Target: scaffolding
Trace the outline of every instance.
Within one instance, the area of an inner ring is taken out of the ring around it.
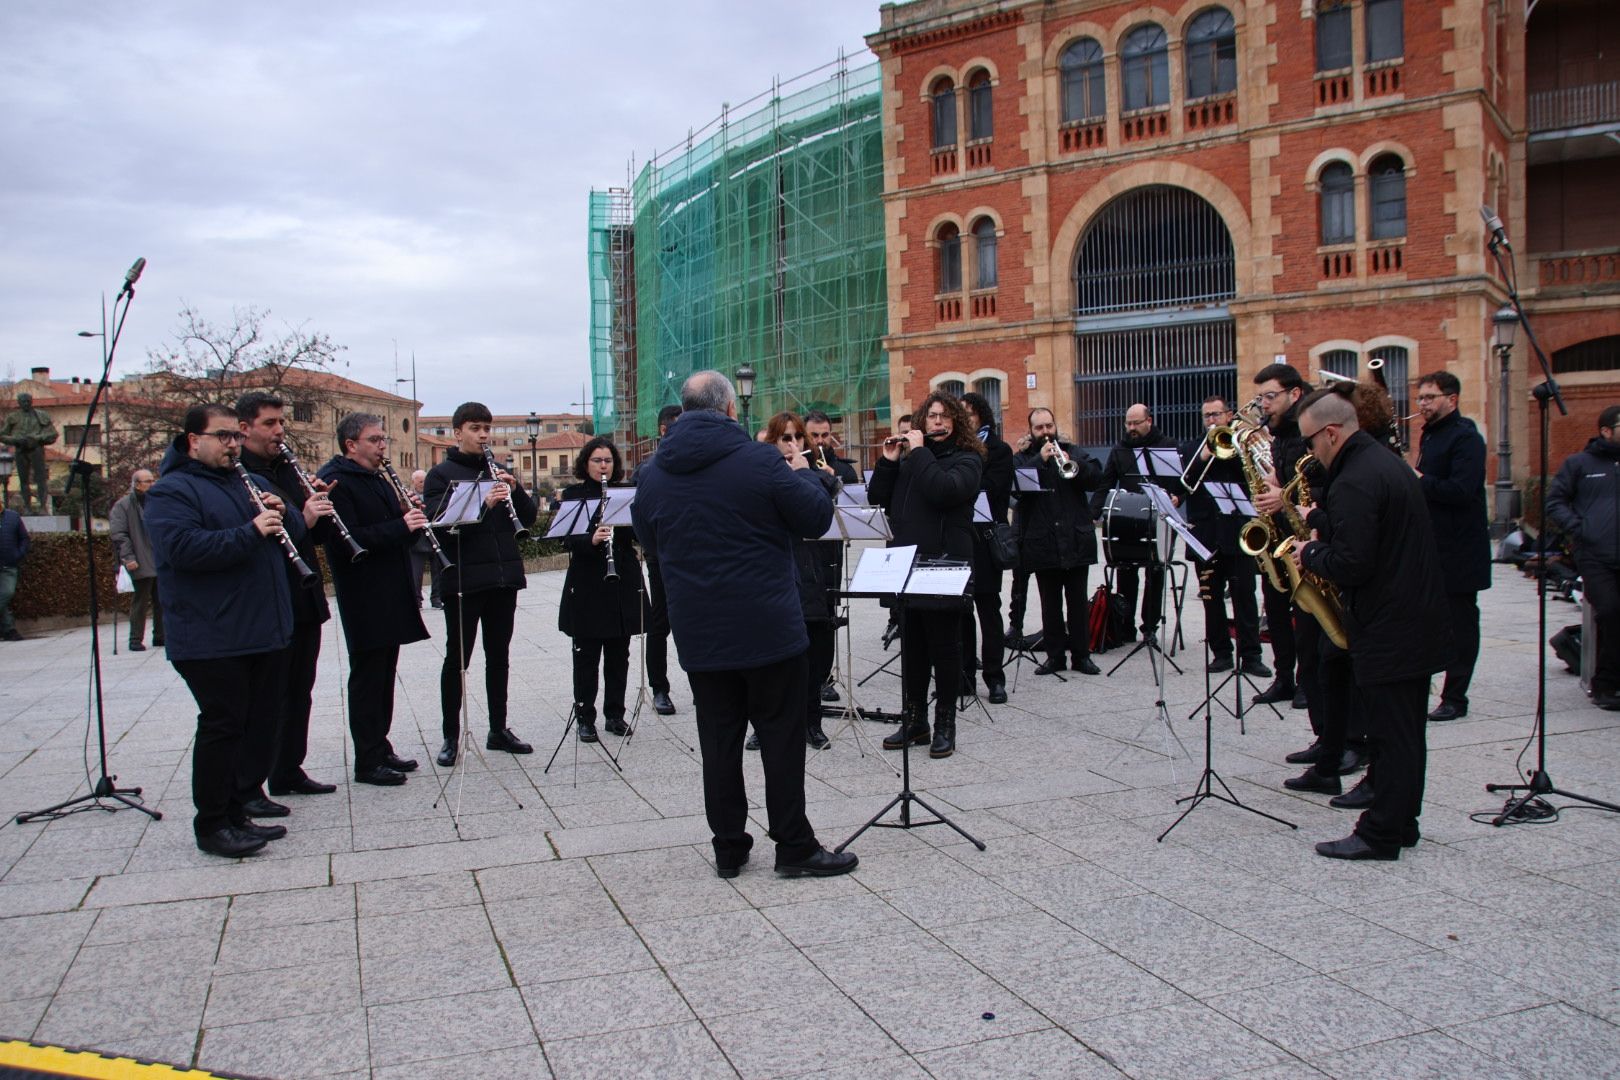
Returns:
[[[637,174],[629,192],[592,192],[591,210],[594,405],[599,431],[615,431],[624,443],[638,448],[656,433],[657,411],[678,399],[679,386],[691,372],[711,368],[730,373],[746,361],[758,372],[750,414],[758,422],[777,411],[821,409],[842,420],[848,441],[862,441],[888,421],[888,372],[881,341],[887,329],[880,68],[876,62],[852,70],[842,55],[833,63],[784,83],[738,108],[731,107],[672,151],[656,156]]]

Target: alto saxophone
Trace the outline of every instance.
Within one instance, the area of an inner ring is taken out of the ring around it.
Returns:
[[[1261,514],[1245,524],[1239,534],[1239,547],[1255,558],[1276,591],[1288,593],[1295,604],[1318,621],[1324,633],[1339,649],[1348,647],[1342,620],[1343,602],[1335,586],[1315,574],[1298,569],[1287,549],[1289,539],[1302,543],[1310,539],[1310,530],[1298,508],[1311,502],[1305,469],[1316,460],[1307,452],[1296,464],[1294,477],[1284,488],[1281,514],[1288,524],[1290,536],[1280,536],[1272,515]],[[1258,496],[1270,488],[1264,478],[1274,470],[1270,444],[1259,428],[1238,433],[1239,455],[1251,492]]]

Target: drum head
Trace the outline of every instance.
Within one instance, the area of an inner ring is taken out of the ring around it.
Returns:
[[[1162,560],[1158,536],[1161,531],[1157,513],[1146,495],[1117,487],[1109,493],[1104,504],[1103,521],[1103,535],[1105,558],[1110,565],[1158,565]]]

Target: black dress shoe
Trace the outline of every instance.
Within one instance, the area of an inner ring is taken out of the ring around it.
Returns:
[[[912,745],[924,745],[930,743],[932,735],[930,727],[926,722],[923,723],[903,724],[882,740],[881,745],[884,750],[901,750],[908,742]]]
[[[231,826],[227,826],[196,838],[197,847],[203,852],[224,857],[241,857],[262,849],[267,843],[265,838],[249,834]]]
[[[152,643],[153,647],[165,647],[165,640],[161,637],[154,637]]]
[[[988,684],[989,691],[988,700],[990,704],[1007,704],[1008,698],[1005,679],[993,681]]]
[[[1411,848],[1417,846],[1421,838],[1420,832],[1417,826],[1414,824],[1402,830],[1400,843],[1403,848]]]
[[[458,739],[445,739],[435,759],[437,764],[442,767],[454,767],[458,754]]]
[[[1595,706],[1608,711],[1620,711],[1620,692],[1601,691],[1592,693],[1591,701]]]
[[[490,731],[486,741],[486,749],[503,751],[517,755],[529,754],[533,752],[533,747],[519,738],[508,728]],[[609,730],[613,729],[609,720]]]
[[[1429,713],[1427,719],[1434,722],[1442,722],[1455,720],[1466,716],[1467,711],[1465,706],[1461,709],[1450,703],[1443,702]]]
[[[301,772],[297,779],[289,783],[281,783],[272,781],[269,785],[270,794],[274,796],[331,794],[336,791],[336,785],[328,784],[316,781]]]
[[[1240,672],[1246,675],[1261,678],[1268,678],[1273,676],[1272,669],[1257,657],[1251,657],[1242,660],[1239,666]]]
[[[824,702],[837,702],[841,699],[839,692],[835,686],[831,684],[824,684],[821,689],[820,694],[820,699]]]
[[[1218,673],[1233,670],[1234,666],[1234,659],[1229,655],[1224,656],[1217,656],[1210,660],[1206,667],[1206,671],[1210,673]]]
[[[1048,675],[1058,673],[1067,670],[1067,664],[1063,658],[1052,658],[1035,668],[1035,675]]]
[[[757,731],[751,731],[744,745],[745,750],[756,751],[760,749]]]
[[[1076,671],[1088,675],[1097,675],[1101,673],[1100,668],[1087,656],[1079,659],[1073,663],[1072,668]]]
[[[1329,806],[1340,809],[1365,809],[1372,804],[1374,797],[1374,788],[1369,778],[1365,776],[1349,791],[1329,800]]]
[[[1273,683],[1270,687],[1255,696],[1255,702],[1261,704],[1272,704],[1289,701],[1293,698],[1296,689],[1291,683],[1286,684],[1279,681]]]
[[[1314,846],[1318,854],[1330,858],[1348,860],[1368,860],[1395,861],[1399,854],[1398,850],[1384,850],[1371,846],[1359,835],[1353,833],[1343,839],[1318,843]]]
[[[1318,773],[1313,765],[1298,777],[1290,777],[1283,781],[1284,786],[1290,790],[1311,792],[1330,795],[1339,795],[1343,789],[1339,776],[1324,776]]]
[[[807,745],[813,749],[820,750],[830,745],[830,739],[818,723],[807,725],[806,738]]]
[[[674,715],[676,710],[667,692],[654,692],[653,697],[653,703],[654,711],[659,715]]]
[[[576,733],[577,740],[582,743],[596,743],[600,741],[594,722],[582,720],[577,722]]]
[[[260,825],[249,820],[245,820],[232,825],[235,829],[248,835],[261,838],[267,841],[277,840],[287,835],[287,827],[280,825]]]
[[[134,652],[146,651],[146,646],[140,642],[136,641],[132,641],[127,644],[127,651]]]
[[[1319,761],[1322,749],[1320,740],[1316,740],[1303,750],[1294,752],[1285,756],[1285,762],[1292,764],[1314,764]]]
[[[290,808],[282,804],[274,802],[266,798],[256,798],[243,804],[241,809],[247,817],[285,817],[291,814]]]
[[[1371,758],[1367,751],[1358,747],[1352,746],[1346,748],[1339,762],[1338,775],[1343,776],[1362,770],[1367,766]]]
[[[356,773],[355,778],[356,782],[380,786],[397,786],[406,783],[406,777],[403,773],[385,765],[380,765]]]
[[[610,734],[621,737],[628,736],[632,730],[623,716],[608,716],[604,722],[604,728]]]
[[[1303,688],[1296,688],[1290,703],[1290,708],[1301,710],[1308,708],[1308,701],[1306,693]]]
[[[414,771],[419,767],[417,760],[403,758],[395,754],[389,753],[383,760],[384,764],[389,768],[401,773],[406,773]]]
[[[785,877],[802,876],[813,876],[824,877],[840,875],[852,871],[858,865],[858,856],[851,852],[834,853],[820,847],[816,852],[804,859],[787,863],[778,858],[774,867],[778,874]]]
[[[718,877],[724,879],[733,879],[739,876],[741,869],[749,860],[749,854],[745,851],[737,860],[716,861],[716,872]]]

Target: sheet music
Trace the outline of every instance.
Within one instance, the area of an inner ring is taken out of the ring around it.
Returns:
[[[595,509],[596,503],[582,500],[571,500],[560,503],[545,531],[545,538],[556,539],[570,535],[577,535],[590,531],[590,521]]]
[[[1178,478],[1182,476],[1184,467],[1177,450],[1172,447],[1152,447],[1133,450],[1137,473],[1144,478]]]
[[[891,539],[892,535],[885,513],[881,507],[845,506],[835,506],[832,520],[827,531],[816,539],[829,540]]]
[[[1242,484],[1223,482],[1210,482],[1206,481],[1203,486],[1215,500],[1220,513],[1227,515],[1241,515],[1247,517],[1257,516],[1257,511]]]
[[[844,484],[837,493],[835,504],[843,506],[869,506],[869,499],[866,484]]]
[[[917,549],[915,545],[866,549],[851,579],[849,592],[892,594],[901,592],[905,585]]]
[[[614,487],[603,489],[609,503],[601,523],[611,526],[632,526],[630,509],[637,489],[633,487]]]
[[[908,595],[961,596],[966,592],[971,576],[971,567],[935,566],[916,566],[912,571],[903,591]]]
[[[1037,467],[1021,467],[1014,470],[1014,490],[1019,493],[1036,492],[1045,490],[1040,484]]]
[[[971,519],[973,523],[993,523],[986,492],[981,491],[977,495],[973,507]]]
[[[467,524],[474,524],[481,520],[485,507],[484,501],[491,493],[497,482],[493,480],[456,481],[449,490],[437,516],[430,522],[433,528],[446,528]]]
[[[1149,484],[1143,484],[1143,492],[1160,516],[1178,521],[1185,521],[1184,517],[1180,509],[1163,489],[1155,485]]]

